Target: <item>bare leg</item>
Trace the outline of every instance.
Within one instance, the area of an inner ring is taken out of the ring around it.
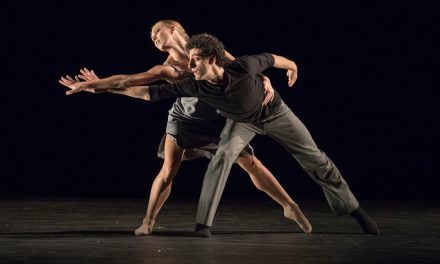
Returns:
[[[172,141],[171,137],[167,135],[165,141],[165,155],[162,169],[156,177],[152,185],[146,215],[141,226],[135,230],[135,235],[148,235],[152,232],[156,217],[163,205],[170,195],[172,182],[180,167],[184,150],[178,146]]]
[[[283,188],[271,172],[260,162],[254,154],[254,156],[247,154],[242,154],[238,157],[237,162],[249,175],[256,188],[264,192],[268,195],[275,201],[283,207],[284,211],[284,216],[289,219],[294,220],[301,228],[305,233],[309,233],[312,231],[312,227],[307,219],[302,212],[299,207],[292,199]]]

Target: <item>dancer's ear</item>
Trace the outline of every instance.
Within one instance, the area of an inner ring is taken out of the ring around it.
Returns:
[[[216,56],[214,55],[210,55],[209,58],[209,64],[215,64],[216,62]]]

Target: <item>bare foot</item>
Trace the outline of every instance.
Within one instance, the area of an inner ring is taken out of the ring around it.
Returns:
[[[155,223],[155,221],[150,219],[145,219],[144,217],[142,225],[134,231],[135,235],[138,236],[147,236],[151,234],[153,230],[153,227]]]
[[[289,206],[284,208],[284,216],[289,219],[290,219],[296,222],[305,233],[311,233],[312,229],[312,227],[307,218],[306,218],[297,204],[293,204]]]

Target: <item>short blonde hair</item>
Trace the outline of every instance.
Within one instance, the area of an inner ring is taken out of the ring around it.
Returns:
[[[161,20],[157,22],[151,27],[151,32],[152,34],[155,28],[156,27],[160,25],[166,25],[170,27],[173,26],[179,31],[186,41],[190,40],[189,39],[189,37],[182,25],[178,22],[174,20]]]

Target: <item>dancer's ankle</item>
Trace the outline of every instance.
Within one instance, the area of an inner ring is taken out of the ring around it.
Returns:
[[[153,226],[155,224],[155,220],[153,219],[147,218],[143,218],[143,219],[142,223],[145,224]]]
[[[380,233],[380,231],[377,225],[374,220],[370,217],[368,215],[363,209],[360,205],[357,209],[350,213],[350,216],[356,220],[362,229],[366,234],[375,235],[381,234]]]
[[[284,208],[284,216],[289,219],[295,221],[305,233],[311,233],[312,229],[312,226],[299,207],[295,202]]]
[[[155,222],[153,219],[144,218],[142,222],[142,225],[135,230],[134,232],[136,236],[147,236],[151,234],[152,233]]]

